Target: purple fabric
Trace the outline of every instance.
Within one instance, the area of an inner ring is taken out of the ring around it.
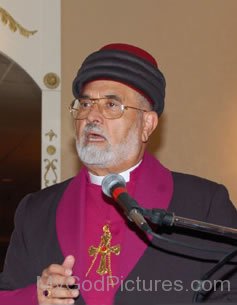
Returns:
[[[27,304],[32,305],[36,305],[38,304],[37,295],[37,291],[35,283],[34,285],[30,285],[24,288],[11,291],[0,291],[0,296],[1,304],[4,305],[25,305]]]
[[[85,243],[84,246],[84,252],[86,256],[86,260],[84,263],[88,271],[94,258],[88,255],[88,250],[91,245],[98,247],[99,243],[100,243],[103,232],[102,230],[105,224],[109,225],[112,239],[111,242],[111,246],[119,245],[121,246],[127,228],[126,221],[123,215],[120,214],[116,208],[113,201],[109,198],[102,195],[102,191],[101,186],[96,185],[88,181],[86,191],[86,236],[84,236]],[[83,298],[88,305],[100,304],[111,305],[118,286],[111,287],[109,280],[109,274],[105,274],[103,277],[96,272],[99,267],[101,256],[99,255],[93,265],[86,279],[92,283],[90,290],[86,291],[82,287],[81,291]],[[111,262],[111,270],[112,276],[116,277],[120,276],[121,270],[120,266],[121,264],[121,260],[120,255],[111,254],[110,260]],[[103,283],[104,283],[99,290],[98,287],[95,283]]]
[[[145,154],[144,159],[140,166],[131,173],[130,181],[136,181],[135,186],[136,187],[132,187],[131,194],[134,199],[138,202],[140,206],[149,209],[154,208],[167,209],[171,200],[173,192],[173,181],[172,177],[171,172],[161,165],[160,162],[153,157],[148,154]],[[123,277],[126,278],[131,271],[135,266],[138,261],[143,254],[147,247],[147,244],[140,239],[139,236],[129,229],[127,229],[125,236],[124,242],[121,246],[123,250],[121,253],[121,260],[123,263]],[[149,235],[148,238],[152,238]],[[129,186],[128,191],[129,193]]]
[[[56,217],[57,235],[62,252],[64,256],[71,255],[75,255],[76,261],[73,270],[73,275],[79,278],[79,284],[85,279],[86,269],[86,264],[87,258],[83,247],[85,244],[84,238],[85,234],[85,222],[86,184],[88,180],[88,174],[86,169],[82,168],[80,172],[71,182],[67,188],[59,204]],[[171,200],[173,192],[173,181],[171,172],[161,165],[157,159],[146,153],[140,166],[131,173],[131,181],[136,180],[135,187],[132,187],[132,195],[138,202],[142,206],[146,208],[158,208],[167,209]],[[144,252],[147,246],[132,230],[127,229],[124,240],[121,246],[122,250],[120,256],[121,262],[123,262],[121,272],[124,280],[134,267]],[[81,293],[83,297],[83,291]]]

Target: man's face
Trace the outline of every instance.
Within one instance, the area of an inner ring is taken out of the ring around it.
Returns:
[[[141,160],[145,149],[144,118],[147,113],[132,109],[125,110],[122,116],[117,119],[105,119],[98,108],[98,105],[93,105],[86,119],[76,121],[77,145],[77,150],[80,158],[85,165],[93,172],[98,175],[104,175],[111,172],[121,172],[131,167]],[[132,89],[127,86],[117,82],[100,80],[88,83],[83,90],[82,95],[92,98],[99,98],[110,95],[117,96],[125,105],[149,110],[146,105],[142,106],[138,99],[137,93]]]

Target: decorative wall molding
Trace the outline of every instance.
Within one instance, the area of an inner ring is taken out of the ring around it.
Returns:
[[[45,134],[46,138],[48,136],[49,137],[49,141],[51,142],[55,136],[55,138],[57,138],[57,134],[55,133],[54,132],[51,128],[50,131]]]
[[[58,182],[58,173],[57,175],[58,169],[55,163],[59,162],[58,161],[58,159],[54,157],[54,159],[52,159],[52,156],[56,154],[57,151],[56,146],[51,144],[52,141],[56,140],[57,136],[57,134],[51,129],[46,133],[45,134],[45,138],[48,138],[48,141],[46,140],[48,143],[46,147],[46,152],[47,158],[44,159],[44,163],[46,163],[45,170],[43,177],[44,183],[44,187],[54,184]]]
[[[24,69],[30,76],[41,90],[41,115],[42,119],[41,130],[41,187],[44,188],[60,181],[61,175],[61,0],[10,0],[0,0],[0,52],[8,57]],[[39,32],[27,30],[26,26],[32,25]],[[46,77],[46,85],[44,82],[44,77]],[[56,89],[52,90],[54,86]]]
[[[1,7],[0,8],[0,15],[2,23],[6,25],[7,24],[12,32],[16,32],[18,30],[21,35],[28,38],[29,36],[34,35],[37,31],[38,30],[31,31],[27,29],[17,22],[6,10]]]
[[[43,80],[46,87],[50,89],[55,89],[59,86],[60,82],[60,78],[59,77],[56,73],[50,72],[45,75]]]
[[[45,159],[44,162],[46,162],[45,170],[46,170],[44,175],[44,179],[45,185],[43,186],[47,187],[58,182],[57,169],[55,162],[58,162],[57,158],[50,161],[49,159]],[[53,175],[53,179],[52,177]],[[50,178],[52,179],[49,179]]]

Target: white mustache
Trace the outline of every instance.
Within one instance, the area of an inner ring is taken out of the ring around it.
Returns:
[[[90,123],[86,125],[83,131],[83,135],[86,136],[90,133],[93,132],[103,137],[107,140],[107,136],[105,132],[97,125],[93,123]]]

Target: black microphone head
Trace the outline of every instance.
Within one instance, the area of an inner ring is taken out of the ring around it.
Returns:
[[[102,189],[103,193],[109,197],[112,197],[112,195],[111,193],[114,186],[117,185],[122,187],[126,187],[126,183],[124,178],[121,175],[117,174],[110,174],[106,176],[105,176],[102,181]]]

